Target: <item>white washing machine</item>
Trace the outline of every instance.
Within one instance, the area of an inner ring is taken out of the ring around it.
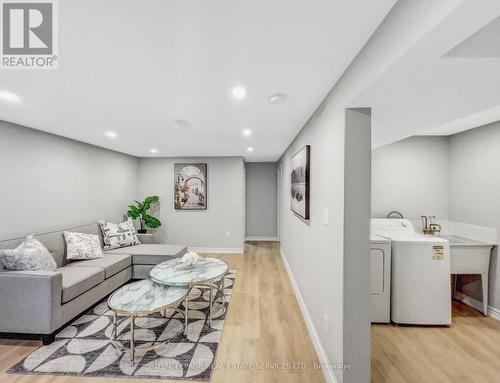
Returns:
[[[373,218],[371,222],[371,231],[375,234],[391,240],[391,321],[398,324],[437,325],[451,325],[450,260],[449,244],[447,240],[437,237],[416,233],[410,221],[405,219],[379,219]]]
[[[391,297],[390,293],[391,289],[391,241],[385,238],[372,234],[370,235],[371,245],[371,288],[370,292],[371,308],[371,321],[374,323],[390,323],[390,305]]]

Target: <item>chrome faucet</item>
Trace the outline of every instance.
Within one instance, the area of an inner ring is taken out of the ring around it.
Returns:
[[[433,222],[434,219],[436,219],[436,216],[421,216],[422,220],[423,232],[425,234],[435,235],[439,235],[442,229],[441,225]]]
[[[386,217],[387,218],[392,218],[392,216],[397,216],[401,219],[404,219],[403,215],[398,211],[394,211],[396,210],[389,212]]]

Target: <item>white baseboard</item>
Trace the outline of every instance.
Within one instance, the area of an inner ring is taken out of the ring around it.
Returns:
[[[460,292],[457,292],[454,298],[463,303],[481,312],[482,314],[483,310],[483,306],[482,302],[479,301],[464,294]],[[487,315],[497,320],[500,320],[500,310],[491,306],[488,306],[488,308]]]
[[[188,247],[188,251],[191,251],[203,253],[225,253],[223,254],[230,253],[241,254],[245,253],[243,248],[219,248],[199,247]]]
[[[311,339],[320,363],[325,366],[331,365],[319,338],[304,300],[296,282],[289,264],[282,249],[281,250],[281,256],[297,299],[300,308],[309,333]],[[322,370],[327,383],[337,383],[336,377],[331,369],[326,368]]]
[[[500,321],[500,310],[491,306],[489,306],[488,309],[488,316],[490,316],[495,319]]]
[[[279,241],[279,238],[275,236],[247,236],[246,239],[246,241]]]

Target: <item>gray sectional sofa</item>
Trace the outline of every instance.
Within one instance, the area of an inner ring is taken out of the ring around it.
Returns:
[[[63,231],[69,231],[100,235],[98,224],[92,224],[34,236],[43,243],[52,254],[59,268],[55,272],[39,271],[6,271],[0,260],[0,338],[16,336],[21,337],[25,334],[40,336],[45,344],[51,343],[61,327],[131,279],[140,279],[147,278],[148,272],[153,266],[166,260],[182,256],[188,249],[184,246],[161,244],[144,244],[112,250],[104,252],[104,258],[70,262],[66,261],[66,249]],[[23,241],[24,237],[0,241],[0,249],[15,248]]]

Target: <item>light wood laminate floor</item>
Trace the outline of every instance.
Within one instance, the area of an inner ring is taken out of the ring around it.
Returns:
[[[228,312],[220,346],[216,358],[216,363],[252,363],[259,362],[294,363],[298,362],[312,365],[318,361],[314,349],[285,269],[279,254],[279,244],[275,242],[248,242],[245,248],[245,255],[237,254],[221,254],[215,256],[223,259],[233,268],[239,270]],[[123,383],[124,379],[64,376],[16,375],[4,373],[8,368],[32,352],[41,344],[37,341],[0,340],[0,382],[5,383],[81,383],[110,382]],[[235,383],[307,382],[311,383],[324,382],[323,374],[320,370],[282,369],[268,369],[260,370],[243,368],[241,369],[217,369],[213,372],[211,382],[216,383],[222,382]],[[129,382],[159,382],[159,380],[130,379]]]
[[[458,302],[453,302],[453,324],[450,328],[434,327],[399,327],[388,325],[372,325],[372,383],[378,383],[495,383],[500,382],[500,322],[490,317],[485,317],[473,309]]]

